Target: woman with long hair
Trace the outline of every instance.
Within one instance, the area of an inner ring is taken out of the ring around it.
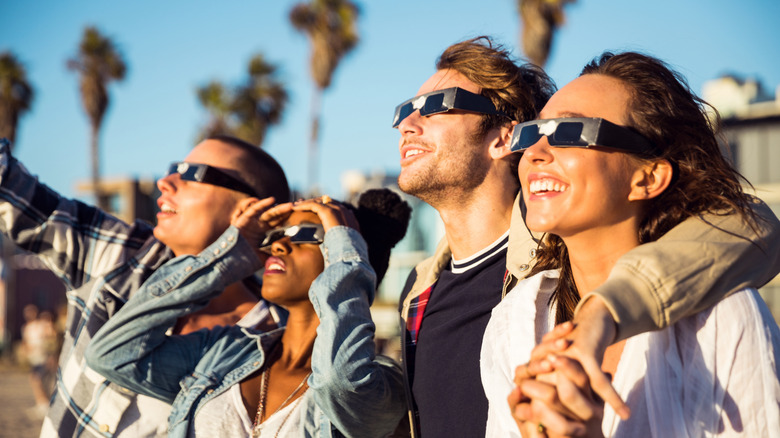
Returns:
[[[94,338],[87,354],[89,366],[125,388],[173,403],[168,429],[170,437],[329,437],[333,436],[380,437],[393,433],[405,410],[402,372],[396,362],[375,353],[374,326],[369,310],[377,285],[387,270],[390,250],[406,233],[411,209],[397,194],[386,189],[366,191],[355,208],[326,197],[268,208],[273,200],[261,200],[248,207],[221,239],[198,256],[179,257],[157,271]],[[233,326],[199,331],[188,335],[166,336],[166,329],[181,316],[202,308],[220,289],[218,284],[245,277],[257,267],[256,247],[266,252],[262,288],[263,298],[287,311],[285,327],[273,330],[250,330]],[[245,247],[243,263],[233,260],[227,273],[219,258],[227,245],[237,240]],[[272,223],[282,226],[268,231]]]
[[[487,436],[594,436],[770,436],[780,433],[780,397],[778,343],[780,332],[755,288],[739,290],[713,307],[683,319],[664,330],[638,335],[608,347],[602,368],[613,377],[612,384],[631,410],[630,418],[622,418],[593,397],[586,374],[576,360],[552,353],[545,365],[556,372],[520,381],[520,387],[512,392],[516,366],[528,361],[535,344],[557,324],[570,320],[581,297],[605,281],[619,257],[642,243],[653,241],[684,220],[704,214],[738,214],[754,231],[763,224],[750,208],[755,199],[743,191],[743,179],[724,158],[703,102],[691,92],[684,79],[654,57],[630,52],[613,55],[606,53],[586,66],[579,77],[558,91],[540,113],[540,119],[515,126],[512,150],[522,154],[519,171],[529,230],[546,233],[536,253],[539,260],[531,276],[520,282],[494,310],[484,338],[482,354],[482,381],[490,403]]]

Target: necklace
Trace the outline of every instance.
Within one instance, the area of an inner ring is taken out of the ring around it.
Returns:
[[[265,419],[265,414],[268,388],[268,384],[270,373],[270,365],[262,373],[261,378],[260,397],[252,434],[253,437],[259,437],[263,426],[263,422]],[[311,373],[310,371],[295,389],[280,405],[273,414],[269,415],[269,417],[274,415],[287,405],[290,400],[302,389]],[[284,424],[290,416],[294,408],[288,413],[282,421],[276,435],[277,437]],[[298,398],[295,403],[299,403],[302,398]]]

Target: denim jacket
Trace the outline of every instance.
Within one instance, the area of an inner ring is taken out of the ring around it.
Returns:
[[[280,339],[283,328],[265,333],[233,326],[202,330],[185,335],[166,336],[165,332],[179,317],[202,308],[229,284],[254,272],[258,267],[258,260],[248,242],[242,238],[235,227],[230,227],[218,240],[198,256],[177,257],[159,269],[111,320],[96,334],[87,352],[87,363],[110,380],[128,388],[172,403],[173,407],[169,422],[170,437],[185,437],[198,410],[209,401],[263,367],[266,355]],[[302,428],[306,437],[354,436],[359,437],[381,437],[390,434],[398,424],[405,409],[401,368],[392,360],[376,355],[373,338],[375,329],[369,310],[375,291],[375,275],[368,262],[366,243],[356,230],[345,227],[334,227],[327,232],[322,247],[326,268],[311,285],[309,296],[320,319],[312,360],[312,374],[308,381],[314,402],[306,405]]]

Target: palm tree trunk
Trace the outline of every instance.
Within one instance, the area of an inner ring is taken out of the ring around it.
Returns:
[[[93,192],[95,199],[96,206],[102,210],[107,211],[108,208],[107,201],[102,194],[100,183],[100,166],[99,143],[99,133],[100,127],[92,124],[91,129],[90,154],[90,175]]]
[[[311,133],[308,154],[308,189],[311,195],[316,195],[319,193],[318,168],[318,145],[321,110],[321,98],[323,89],[316,85],[312,95],[311,108]]]

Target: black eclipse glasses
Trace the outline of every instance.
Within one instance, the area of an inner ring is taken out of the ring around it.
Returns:
[[[516,125],[513,132],[510,148],[512,152],[521,152],[538,142],[542,136],[547,136],[550,146],[559,147],[582,147],[587,148],[595,146],[617,149],[647,156],[657,156],[659,152],[656,146],[645,137],[628,128],[610,122],[601,118],[555,118],[530,121]]]
[[[496,109],[491,100],[481,95],[473,93],[458,87],[452,87],[431,92],[414,97],[402,103],[395,108],[395,112],[392,127],[395,128],[407,117],[417,110],[419,110],[421,116],[428,116],[446,112],[454,109],[486,114],[498,115],[510,117],[503,112]]]
[[[171,164],[169,168],[168,175],[179,173],[181,180],[191,181],[214,185],[238,191],[255,197],[259,197],[254,190],[246,183],[212,166],[202,164],[183,162],[177,162]]]
[[[262,251],[269,252],[273,243],[285,237],[289,237],[291,243],[298,244],[323,244],[325,232],[321,224],[304,223],[301,224],[278,228],[268,231],[264,239],[259,247]]]

